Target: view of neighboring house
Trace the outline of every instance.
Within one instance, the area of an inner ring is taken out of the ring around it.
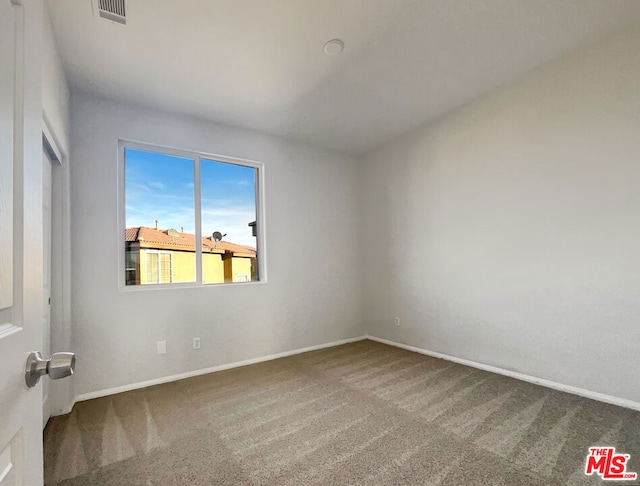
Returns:
[[[190,282],[196,282],[196,266],[195,235],[177,231],[173,228],[165,230],[141,226],[126,228],[125,234],[126,248],[126,285]],[[258,280],[255,248],[224,241],[216,241],[211,237],[202,237],[202,265],[203,283],[216,283],[245,282]]]

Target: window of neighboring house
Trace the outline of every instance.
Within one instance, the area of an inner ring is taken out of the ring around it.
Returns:
[[[262,240],[260,208],[262,165],[258,163],[133,143],[120,142],[121,182],[125,242],[122,260],[123,275],[121,280],[127,286],[140,286],[150,284],[205,284],[264,281],[264,272],[260,264],[263,256],[259,251]]]
[[[138,258],[139,256],[137,251],[126,251],[125,271],[126,273],[126,285],[133,285],[141,283],[138,281],[139,267]]]
[[[147,250],[146,253],[147,278],[146,283],[150,284],[167,283],[172,283],[172,261],[170,252],[166,252]]]

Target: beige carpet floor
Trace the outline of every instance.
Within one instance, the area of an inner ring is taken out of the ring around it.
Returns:
[[[601,479],[584,476],[584,463],[590,445],[612,445],[631,456],[627,471],[640,472],[640,413],[556,391],[369,341],[359,342],[79,403],[69,415],[52,418],[44,431],[46,485],[334,485],[351,484],[376,485],[561,485],[606,484]]]

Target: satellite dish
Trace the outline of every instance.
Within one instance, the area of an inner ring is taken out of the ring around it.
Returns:
[[[221,241],[223,237],[223,236],[219,231],[215,231],[212,235],[213,240],[217,242]]]
[[[175,229],[171,228],[168,230],[167,231],[167,235],[171,236],[172,237],[178,237],[180,236],[178,232]]]

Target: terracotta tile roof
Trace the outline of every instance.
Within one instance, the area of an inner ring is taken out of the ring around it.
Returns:
[[[143,247],[152,248],[154,244],[162,246],[164,248],[174,248],[178,250],[194,251],[195,247],[195,235],[190,233],[185,233],[172,230],[173,236],[170,234],[170,230],[164,230],[141,226],[126,228],[125,233],[125,241],[131,243],[137,242]],[[202,237],[202,248],[204,252],[223,253],[229,252],[235,255],[250,256],[256,256],[256,249],[252,247],[224,241],[220,241],[216,247],[216,242],[208,237]]]
[[[132,242],[137,240],[138,235],[139,227],[129,227],[131,228],[126,228],[125,232],[126,232],[125,236],[125,240],[128,242]]]
[[[228,242],[224,241],[220,241],[220,246],[227,251],[234,253],[243,253],[248,254],[255,255],[256,249],[252,247]]]

